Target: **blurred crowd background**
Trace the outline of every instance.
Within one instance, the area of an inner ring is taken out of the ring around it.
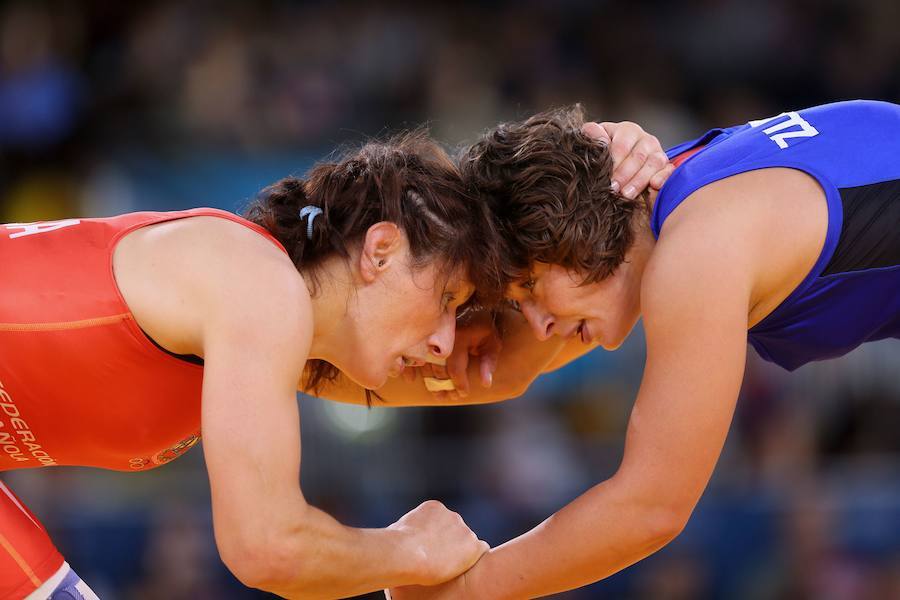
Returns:
[[[900,2],[836,0],[537,1],[376,2],[47,2],[27,0],[0,4],[0,223],[210,205],[239,211],[263,185],[289,174],[302,174],[314,161],[349,143],[424,122],[446,144],[462,144],[493,124],[554,106],[583,102],[593,119],[637,121],[669,145],[707,130],[833,100],[864,97],[900,102]],[[900,344],[892,341],[867,346],[842,360],[810,365],[791,375],[751,357],[733,429],[713,481],[683,535],[669,547],[625,572],[565,598],[684,599],[900,599]],[[438,498],[459,512],[480,536],[495,545],[528,529],[581,492],[616,471],[627,418],[639,382],[644,350],[639,330],[619,352],[597,352],[539,381],[525,396],[496,406],[435,409],[357,408],[302,397],[303,489],[310,500],[352,526],[385,526],[426,498]],[[244,590],[219,563],[212,537],[208,485],[199,449],[164,468],[137,475],[68,468],[4,474],[4,478],[41,518],[69,561],[103,598],[156,599],[250,598],[264,595]]]

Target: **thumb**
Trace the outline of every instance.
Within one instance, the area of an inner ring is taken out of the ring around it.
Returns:
[[[493,352],[481,355],[480,362],[480,373],[482,386],[486,388],[491,388],[493,381],[493,375],[496,369],[498,358],[497,354]]]
[[[453,382],[456,389],[465,395],[469,390],[469,384],[467,371],[469,359],[469,352],[462,350],[451,354],[447,361],[447,374]]]
[[[595,122],[588,122],[583,125],[581,129],[582,133],[595,141],[603,143],[607,145],[611,144],[611,138],[606,128]],[[604,124],[608,126],[610,124]]]

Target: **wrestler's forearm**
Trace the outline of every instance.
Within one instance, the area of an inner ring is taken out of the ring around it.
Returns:
[[[638,561],[659,549],[676,536],[683,524],[682,516],[667,509],[665,505],[636,501],[634,496],[611,480],[593,488],[532,530],[486,553],[464,578],[457,579],[453,584],[459,586],[464,582],[467,597],[496,600],[505,599],[534,598],[573,589],[602,579]]]
[[[551,362],[544,368],[543,373],[549,373],[565,366],[571,362],[599,347],[599,343],[585,344],[577,337],[569,340],[562,348]]]
[[[247,582],[256,587],[289,598],[330,598],[351,596],[382,588],[390,581],[414,580],[413,554],[403,552],[402,535],[389,529],[357,529],[344,526],[325,513],[307,505],[302,518],[298,520],[294,529],[280,533],[276,549],[272,549],[268,567],[270,575],[259,581]]]

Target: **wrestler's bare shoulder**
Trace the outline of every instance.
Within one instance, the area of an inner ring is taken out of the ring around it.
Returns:
[[[738,247],[745,258],[734,268],[745,268],[753,289],[747,324],[753,326],[778,306],[803,280],[816,263],[824,243],[828,222],[827,206],[823,190],[815,179],[801,171],[785,168],[768,168],[738,174],[712,183],[699,189],[678,206],[665,223],[659,239],[669,238],[670,247],[678,239],[686,241],[712,236],[731,249]]]
[[[114,274],[124,299],[141,328],[166,349],[179,354],[202,354],[202,329],[211,312],[221,303],[226,306],[241,297],[256,296],[262,302],[272,297],[308,299],[308,292],[301,276],[285,253],[262,235],[236,222],[213,216],[198,216],[150,225],[131,232],[118,243],[113,256]]]

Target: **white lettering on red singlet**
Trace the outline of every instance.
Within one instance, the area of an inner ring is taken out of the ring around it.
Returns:
[[[55,231],[62,228],[80,224],[80,219],[67,219],[65,220],[31,223],[14,223],[3,225],[9,230],[20,229],[18,231],[9,235],[10,240],[26,236]]]
[[[4,387],[0,380],[0,410],[4,413],[0,415],[0,450],[7,454],[10,459],[19,462],[35,460],[43,466],[50,466],[57,465],[57,461],[50,456],[42,447],[21,414],[11,395]],[[4,416],[9,418],[8,422],[14,432],[7,431],[7,422]]]

